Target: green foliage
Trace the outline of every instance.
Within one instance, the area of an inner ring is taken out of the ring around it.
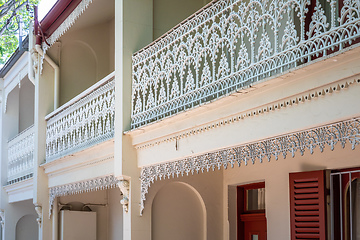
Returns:
[[[22,29],[23,29],[22,33],[23,39],[28,35],[29,25],[33,17],[33,6],[38,4],[39,0],[0,0],[0,64],[0,68],[14,52],[18,46],[19,42],[19,20],[22,19]],[[25,7],[28,3],[29,8]]]

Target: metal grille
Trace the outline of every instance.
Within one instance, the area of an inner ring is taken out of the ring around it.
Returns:
[[[331,213],[331,240],[359,240],[360,238],[360,170],[353,170],[351,171],[334,172],[330,174],[330,181]]]

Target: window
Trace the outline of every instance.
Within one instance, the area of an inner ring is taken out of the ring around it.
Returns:
[[[257,183],[239,186],[237,188],[237,193],[238,225],[238,240],[265,240],[267,231],[266,227],[265,204],[265,182],[260,182],[262,183]]]

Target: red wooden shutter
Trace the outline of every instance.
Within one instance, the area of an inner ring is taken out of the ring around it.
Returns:
[[[302,239],[315,239],[326,240],[326,226],[325,183],[325,171],[313,171],[310,172],[289,173],[290,187],[290,209],[291,231],[291,240]]]

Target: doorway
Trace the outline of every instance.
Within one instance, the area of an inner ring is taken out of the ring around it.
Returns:
[[[267,230],[266,218],[265,211],[265,185],[264,181],[259,183],[256,183],[239,186],[237,188],[237,207],[238,225],[237,229],[238,235],[238,240],[266,240]]]

